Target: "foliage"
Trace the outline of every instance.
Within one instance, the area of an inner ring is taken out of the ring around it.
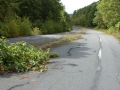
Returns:
[[[13,18],[15,19],[11,18],[10,20],[10,17],[8,21],[8,19],[5,19],[5,21],[0,23],[0,32],[1,30],[0,36],[13,37],[22,36],[26,36],[31,34],[31,23],[28,18],[23,18],[21,21],[21,18]]]
[[[30,45],[26,45],[26,43],[24,42],[11,43],[10,45],[5,44],[9,42],[5,39],[7,38],[2,37],[1,39],[0,37],[0,68],[1,66],[0,71],[2,67],[2,70],[7,71],[11,71],[9,70],[15,71],[13,70],[20,72],[28,71],[33,70],[41,70],[46,69],[44,65],[49,58],[54,56],[54,53],[50,53],[49,50],[49,49],[46,51],[41,50],[43,49],[36,49],[34,46]]]
[[[55,31],[55,22],[53,20],[49,20],[47,21],[43,24],[41,30],[42,28],[42,33],[46,34],[49,33],[54,33]]]
[[[70,23],[64,22],[56,22],[52,20],[48,20],[46,21],[42,24],[41,31],[43,34],[48,34],[49,32],[49,34],[62,32],[69,31],[73,28],[70,27],[72,26],[68,24]]]
[[[63,11],[63,7],[59,1],[60,0],[21,0],[23,1],[19,0],[18,1],[20,2],[19,9],[20,7],[20,11],[19,13],[20,17],[25,17],[23,16],[29,17],[32,22],[39,19],[43,22],[49,19],[51,19],[55,21],[60,21],[61,16],[60,12],[61,12],[62,9]]]
[[[108,30],[108,33],[111,34],[116,32],[116,31],[115,27],[111,26]]]
[[[103,29],[107,28],[107,27],[102,18],[102,16],[100,12],[98,11],[96,11],[95,14],[96,17],[93,19],[93,23],[98,26],[96,27],[98,28],[102,28]]]
[[[38,28],[42,29],[42,33],[44,34],[51,33],[56,33],[66,31],[70,31],[72,28],[71,21],[69,15],[65,12],[64,7],[60,1],[61,0],[0,0],[0,32],[1,30],[0,36],[12,37],[21,36],[26,36],[31,34],[32,30],[32,28],[38,27]],[[51,23],[53,24],[50,24]],[[56,26],[53,26],[54,25]]]
[[[21,36],[27,36],[31,35],[31,27],[32,25],[28,18],[24,18],[26,17],[22,18],[22,19],[19,24],[20,33],[19,31],[20,35]]]
[[[96,2],[92,3],[92,4],[80,9],[76,11],[74,11],[72,18],[72,20],[73,24],[78,25],[89,27],[92,27],[96,25],[93,24],[93,20],[95,16],[94,15],[97,10],[96,7]]]
[[[64,31],[71,30],[71,26],[72,27],[69,15],[64,11],[64,7],[60,2],[60,0],[33,0],[35,1],[31,0],[25,0],[21,1],[21,2],[19,6],[20,10],[21,13],[18,13],[19,16],[22,17],[24,16],[29,17],[34,26],[36,26],[40,28],[41,30],[42,28],[42,32],[43,34],[52,33],[56,33]],[[32,4],[33,3],[35,4]]]
[[[117,27],[117,23],[120,22],[120,11],[119,13],[120,9],[119,11],[120,7],[120,1],[118,0],[100,0],[98,3],[97,7],[97,11],[95,15],[97,16],[94,18],[94,22],[96,23],[99,28],[103,28],[103,25],[105,29],[106,28],[110,30],[108,31],[112,31],[109,29],[113,29],[111,28],[115,29],[113,28],[119,29]],[[119,28],[119,23],[118,26]]]
[[[116,30],[120,30],[120,22],[118,22],[115,26]]]
[[[31,30],[31,35],[37,35],[42,34],[39,28],[38,27],[34,27],[32,31]]]

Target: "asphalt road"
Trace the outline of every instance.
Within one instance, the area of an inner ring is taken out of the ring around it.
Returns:
[[[50,62],[51,62],[48,66],[48,71],[42,73],[38,72],[31,72],[19,74],[14,73],[1,76],[0,77],[0,90],[120,90],[120,45],[118,41],[113,37],[100,32],[89,29],[87,29],[87,34],[83,35],[83,39],[78,40],[71,43],[69,43],[58,48],[51,50],[59,54],[60,56],[59,58],[51,59]]]

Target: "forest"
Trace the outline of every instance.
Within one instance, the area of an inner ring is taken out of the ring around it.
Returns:
[[[69,16],[65,10],[63,4],[59,1],[61,0],[0,0],[0,36],[11,37],[17,37],[33,35],[44,34],[58,33],[61,32],[69,31],[73,28],[72,27],[71,21]]]
[[[92,4],[78,10],[75,10],[72,16],[72,23],[75,25],[79,25],[85,27],[93,27],[96,25],[93,24],[93,20],[95,16],[94,17],[94,13],[97,11],[96,7],[97,3],[95,2],[93,3]]]
[[[120,0],[100,0],[97,2],[95,2],[85,7],[74,11],[72,18],[72,23],[75,25],[79,25],[85,27],[95,27],[99,29],[105,29],[110,33],[118,32],[120,29]]]

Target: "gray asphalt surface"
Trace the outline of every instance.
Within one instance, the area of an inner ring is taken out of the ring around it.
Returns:
[[[0,77],[0,90],[120,90],[120,45],[118,41],[113,37],[108,35],[106,35],[100,32],[89,29],[87,29],[87,34],[84,35],[82,39],[69,43],[58,48],[51,50],[59,54],[60,56],[59,58],[51,59],[50,62],[51,62],[48,66],[48,71],[42,73],[38,72],[31,72],[18,74],[14,73],[8,74],[1,76]]]

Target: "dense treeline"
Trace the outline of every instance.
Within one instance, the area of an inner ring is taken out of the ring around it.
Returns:
[[[93,21],[96,25],[97,23],[97,27],[100,28],[108,29],[110,32],[110,33],[117,32],[115,31],[120,30],[120,0],[101,0],[98,2],[97,9],[97,13],[96,11],[95,16],[96,16]]]
[[[73,24],[87,27],[94,27],[96,26],[98,28],[107,29],[109,33],[113,33],[120,30],[120,0],[100,0],[97,2],[95,2],[90,5],[87,6],[83,8],[76,11],[74,11],[74,13],[72,17],[72,20]]]
[[[86,27],[92,27],[96,25],[93,24],[93,20],[95,16],[94,14],[97,10],[96,5],[97,5],[95,1],[93,4],[92,2],[92,4],[80,9],[76,11],[74,11],[72,18],[72,20],[73,24],[78,25],[80,25]]]
[[[71,23],[69,15],[65,12],[64,7],[60,1],[61,0],[0,0],[0,32],[0,36],[13,37],[20,36],[24,36],[33,34],[43,34],[54,33],[63,32],[71,30]]]

